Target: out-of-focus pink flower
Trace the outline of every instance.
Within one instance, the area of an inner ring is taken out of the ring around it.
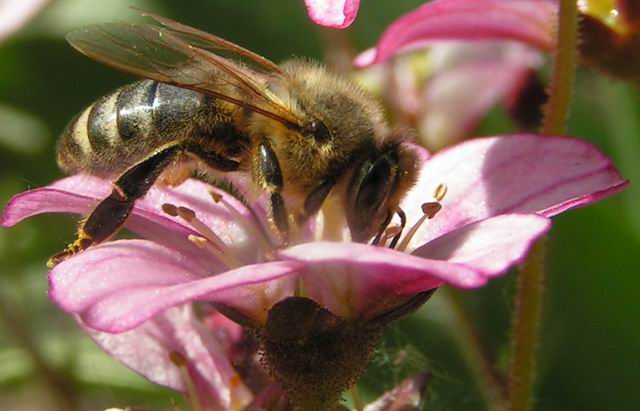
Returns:
[[[305,0],[305,4],[310,18],[316,23],[320,25],[335,28],[345,28],[351,25],[357,14],[360,2],[359,0]]]
[[[558,4],[552,0],[436,0],[427,3],[413,11],[401,16],[384,31],[375,48],[370,49],[358,56],[355,62],[357,66],[363,67],[371,64],[384,62],[390,57],[400,52],[417,48],[442,40],[463,40],[467,41],[492,40],[515,40],[545,50],[550,50],[554,48],[553,29]]]
[[[429,148],[436,149],[452,144],[468,136],[488,111],[500,102],[514,106],[520,92],[533,84],[534,72],[544,62],[541,53],[535,49],[549,50],[554,47],[553,30],[558,4],[554,1],[509,0],[434,0],[399,18],[384,31],[375,48],[365,51],[355,59],[356,66],[363,67],[388,61],[391,57],[406,51],[424,47],[428,50],[429,62],[423,70],[427,81],[415,82],[397,79],[414,75],[411,70],[402,70],[402,58],[387,65],[394,85],[386,87],[391,106],[402,111],[400,119],[411,119],[410,124],[417,129],[422,143]],[[539,99],[531,104],[541,104],[544,99],[544,91],[540,86]],[[530,118],[540,111],[538,106],[531,108]]]
[[[32,17],[48,3],[48,0],[5,0],[0,2],[0,41],[1,41],[20,28]]]
[[[294,328],[302,340],[321,331],[350,330],[350,338],[360,337],[361,331],[404,313],[424,301],[421,296],[445,283],[464,288],[480,287],[522,260],[533,242],[550,228],[550,217],[575,206],[584,206],[623,189],[626,184],[607,158],[589,144],[575,139],[529,135],[517,135],[471,140],[430,156],[422,151],[419,180],[400,205],[406,215],[406,229],[400,236],[398,228],[381,241],[376,246],[349,242],[346,230],[343,242],[323,241],[323,230],[328,228],[320,215],[303,242],[281,251],[271,243],[258,203],[255,212],[233,197],[204,183],[190,179],[177,188],[155,187],[137,203],[127,227],[146,239],[119,240],[97,245],[55,266],[49,273],[50,297],[62,309],[76,316],[85,327],[101,333],[133,333],[135,341],[159,328],[157,322],[167,321],[167,310],[191,302],[208,302],[239,323],[265,332],[267,341],[272,335],[289,336]],[[108,181],[79,175],[15,196],[5,209],[0,223],[7,227],[36,214],[58,212],[85,214],[112,189]],[[223,381],[232,380],[233,375],[212,351],[206,367],[217,367],[215,372],[198,369],[199,359],[181,351],[189,366],[198,371],[213,390],[224,389],[217,397],[247,399],[244,393],[232,394],[227,384],[212,384],[214,374]],[[174,378],[166,380],[167,361],[156,366],[131,365],[130,348],[120,350],[116,339],[107,351],[150,379],[179,388]],[[306,312],[314,313],[313,318],[299,318]]]

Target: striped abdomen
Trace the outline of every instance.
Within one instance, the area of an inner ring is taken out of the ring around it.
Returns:
[[[222,112],[212,99],[200,93],[149,80],[145,80],[121,88],[98,100],[74,118],[69,124],[60,138],[57,150],[57,161],[61,169],[67,173],[84,172],[101,175],[111,175],[122,171],[132,165],[163,144],[180,139],[190,138],[195,133],[201,134],[214,132],[216,128],[229,127],[231,113]]]

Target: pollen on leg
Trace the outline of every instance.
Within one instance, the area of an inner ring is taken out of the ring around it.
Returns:
[[[180,217],[191,225],[199,235],[191,235],[187,238],[197,246],[210,252],[230,268],[236,268],[242,266],[242,262],[219,236],[197,217],[196,213],[191,209],[184,207],[178,207],[172,204],[166,203],[161,206],[165,213],[175,217]]]

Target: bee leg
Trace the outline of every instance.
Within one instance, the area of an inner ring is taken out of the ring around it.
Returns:
[[[336,182],[333,177],[327,177],[316,187],[309,193],[305,199],[304,206],[304,213],[301,218],[301,222],[312,216],[318,212]]]
[[[214,169],[225,172],[229,172],[238,170],[239,164],[237,161],[227,158],[213,151],[206,149],[195,143],[185,143],[185,151],[194,156],[203,162],[208,166]]]
[[[113,183],[112,193],[98,204],[78,230],[77,239],[63,251],[52,256],[47,262],[47,266],[51,268],[61,261],[85,249],[94,244],[104,241],[118,231],[125,221],[133,208],[135,201],[143,196],[150,188],[161,173],[184,148],[182,142],[175,142],[166,145],[157,150],[150,155],[127,170]]]
[[[279,162],[273,150],[267,142],[262,142],[259,146],[258,150],[259,162],[259,168],[265,190],[270,193],[270,203],[271,213],[275,226],[284,237],[288,243],[290,230],[288,213],[281,192],[283,188],[283,178]]]

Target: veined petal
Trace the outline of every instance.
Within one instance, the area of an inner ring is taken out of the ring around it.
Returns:
[[[170,358],[175,353],[179,353],[185,360],[189,374],[201,394],[200,401],[207,401],[207,406],[215,410],[241,409],[252,401],[252,395],[235,371],[213,334],[209,332],[195,316],[191,307],[187,305],[165,311],[132,330],[117,334],[96,331],[80,322],[98,345],[110,355],[120,361],[133,370],[153,382],[177,390],[186,391],[183,378],[178,367]]]
[[[199,234],[180,218],[170,216],[162,211],[162,205],[168,203],[189,208],[196,212],[197,217],[220,236],[222,240],[240,256],[245,256],[249,262],[256,249],[254,241],[243,224],[255,224],[253,215],[242,203],[226,193],[198,180],[190,179],[179,186],[173,188],[157,186],[152,187],[144,197],[137,201],[131,216],[125,226],[132,231],[144,237],[164,243],[178,246],[182,249],[198,253],[197,249],[187,239],[189,234]],[[88,175],[75,175],[55,182],[49,186],[28,191],[18,194],[11,199],[2,214],[0,225],[7,227],[12,226],[29,217],[45,213],[59,213],[88,214],[98,202],[110,194],[112,187],[109,181]],[[224,196],[225,200],[244,218],[240,221],[223,205],[215,203],[210,194],[211,190]]]
[[[423,46],[436,40],[517,40],[545,50],[550,50],[554,47],[553,32],[554,16],[557,10],[557,5],[554,1],[540,0],[535,1],[525,0],[434,0],[402,16],[388,27],[379,40],[375,49],[366,51],[355,59],[355,64],[360,67],[382,62],[398,52]]]
[[[317,24],[324,26],[336,28],[345,28],[351,25],[355,18],[359,7],[360,0],[305,0],[305,4],[310,18]]]
[[[508,214],[491,218],[464,226],[446,234],[426,244],[414,251],[412,255],[433,259],[443,260],[464,265],[480,271],[487,277],[495,277],[505,272],[511,267],[521,262],[527,254],[533,243],[550,229],[552,223],[548,218],[532,214]]]
[[[606,156],[590,143],[570,138],[522,134],[516,135],[475,139],[438,152],[425,162],[419,180],[401,204],[408,217],[408,226],[412,225],[422,213],[420,209],[422,203],[433,200],[429,196],[439,184],[445,184],[448,189],[440,211],[423,225],[413,238],[408,250],[412,250],[434,239],[463,226],[501,214],[520,213],[535,213],[549,217],[571,208],[586,205],[622,190],[627,184]]]
[[[206,266],[173,249],[146,240],[121,240],[95,246],[55,266],[49,274],[50,287],[49,292],[51,299],[65,311],[78,315],[87,326],[98,330],[115,333],[134,328],[158,313],[175,306],[191,301],[209,301],[222,303],[242,313],[256,322],[263,321],[270,306],[285,296],[293,295],[295,274],[301,265],[293,262],[277,262],[249,265],[213,276]]]
[[[486,283],[486,278],[483,272],[464,265],[440,260],[421,258],[393,250],[356,243],[322,242],[316,242],[298,245],[283,251],[279,254],[281,258],[305,263],[307,267],[301,273],[302,285],[305,295],[342,318],[372,317],[404,301],[406,297],[435,288],[444,283],[466,288],[478,287]]]

